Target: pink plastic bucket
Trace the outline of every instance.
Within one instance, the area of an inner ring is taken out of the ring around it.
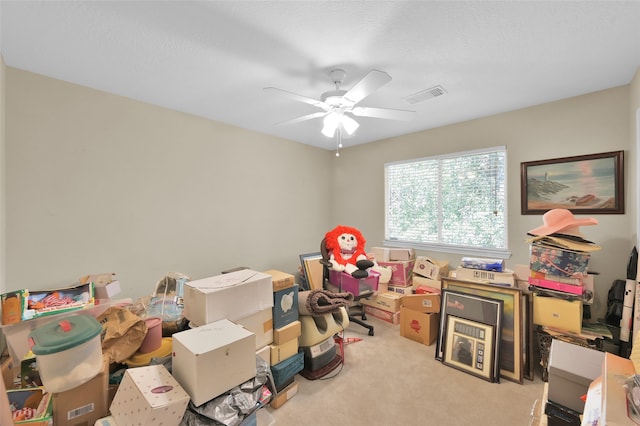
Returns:
[[[152,352],[156,350],[161,346],[162,338],[162,319],[158,317],[153,317],[145,319],[147,327],[147,333],[138,351],[138,352],[143,353],[147,353]]]

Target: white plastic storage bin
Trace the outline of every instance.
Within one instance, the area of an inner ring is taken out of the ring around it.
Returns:
[[[29,339],[37,364],[43,386],[50,393],[63,392],[74,388],[94,378],[102,370],[101,325],[94,317],[87,315],[75,315],[47,323],[34,329],[29,335]]]

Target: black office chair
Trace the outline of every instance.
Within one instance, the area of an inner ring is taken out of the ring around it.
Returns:
[[[348,308],[350,321],[360,325],[368,330],[368,336],[374,336],[374,326],[366,322],[367,319],[364,307],[359,301],[360,299],[367,298],[374,294],[375,290],[362,279],[360,279],[358,293],[357,295],[352,292],[349,293],[354,294],[354,304]],[[329,260],[330,256],[326,247],[326,239],[322,239],[320,250],[322,257],[320,262],[323,266],[323,288],[329,291],[336,292],[344,292],[348,290],[342,288],[342,286],[331,282],[329,270],[332,266]]]

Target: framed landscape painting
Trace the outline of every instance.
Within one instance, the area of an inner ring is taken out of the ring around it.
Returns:
[[[560,208],[569,210],[576,214],[624,214],[625,210],[623,169],[624,151],[616,151],[595,154],[525,162],[521,163],[521,214],[542,214],[551,209]]]

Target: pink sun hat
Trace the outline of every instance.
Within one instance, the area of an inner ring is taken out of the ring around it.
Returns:
[[[589,217],[590,218],[576,218],[568,209],[553,209],[546,212],[543,216],[543,221],[544,225],[530,230],[528,233],[532,235],[544,235],[542,236],[558,233],[583,237],[579,230],[580,226],[598,225],[597,219]]]

